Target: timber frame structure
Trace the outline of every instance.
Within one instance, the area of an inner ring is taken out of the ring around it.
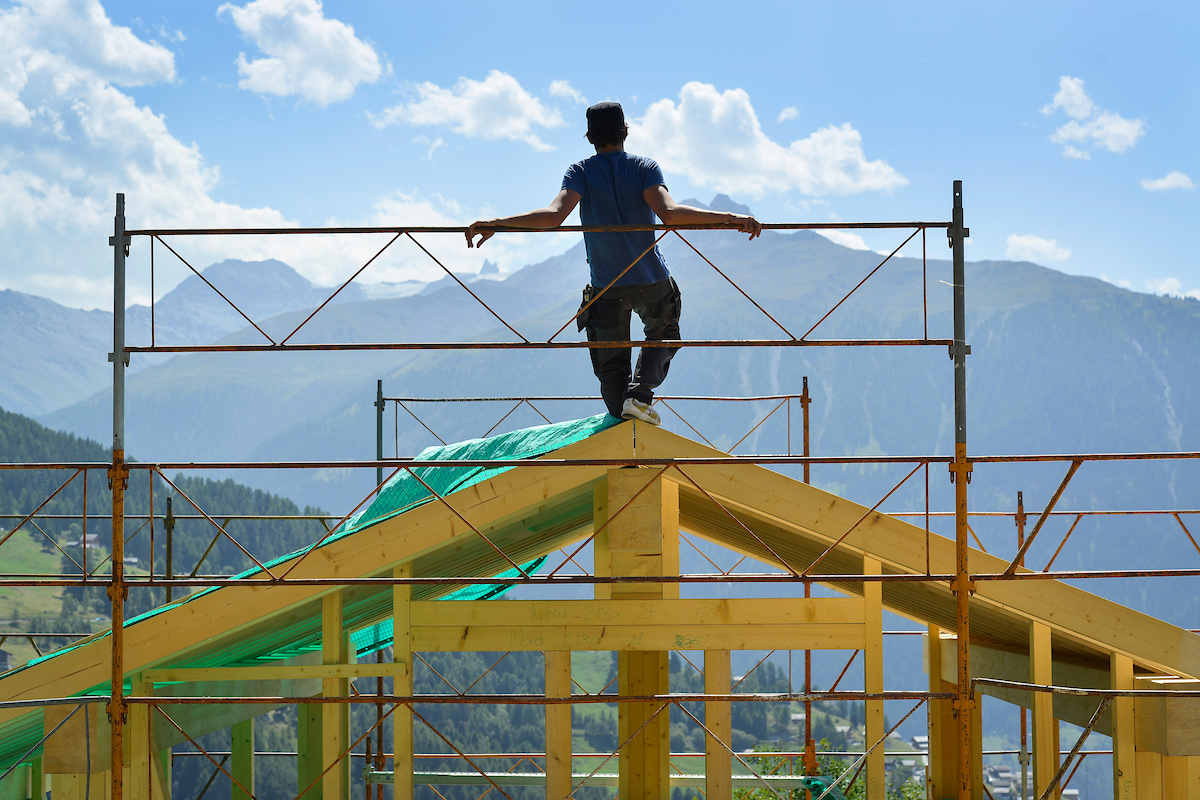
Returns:
[[[112,575],[2,577],[2,586],[106,586],[112,605],[112,629],[0,678],[0,736],[36,725],[41,756],[31,787],[53,775],[53,800],[82,799],[102,783],[104,800],[170,800],[169,766],[159,753],[205,733],[231,727],[234,799],[253,798],[253,717],[285,704],[299,706],[301,797],[349,798],[350,704],[388,704],[394,731],[392,771],[367,770],[373,783],[392,782],[396,799],[412,797],[415,787],[413,732],[422,704],[462,701],[545,706],[544,782],[548,799],[572,797],[578,785],[601,784],[600,768],[575,775],[571,747],[571,704],[618,703],[617,783],[621,798],[663,798],[673,786],[699,786],[714,800],[732,797],[735,785],[776,790],[799,785],[768,776],[735,776],[734,765],[749,766],[731,746],[731,703],[854,699],[866,701],[866,747],[851,768],[862,772],[869,800],[885,797],[883,701],[909,699],[929,717],[928,798],[984,798],[978,695],[988,694],[1032,710],[1034,797],[1056,797],[1089,731],[1112,735],[1115,798],[1200,798],[1200,690],[1200,636],[1069,586],[1062,578],[1200,574],[1196,569],[1055,573],[1025,569],[1023,558],[1075,472],[1089,461],[1200,458],[1200,452],[969,457],[967,447],[964,223],[961,182],[955,182],[950,222],[777,225],[763,228],[913,228],[913,234],[945,228],[952,251],[953,338],[895,340],[821,340],[804,337],[776,340],[670,342],[670,346],[947,346],[953,362],[955,447],[953,457],[823,459],[805,455],[739,457],[636,422],[625,422],[533,459],[429,461],[400,458],[335,465],[380,470],[391,470],[419,479],[416,469],[480,467],[491,477],[412,509],[339,538],[337,525],[303,552],[265,564],[243,576],[129,577],[124,573],[124,495],[132,473],[181,469],[331,466],[316,463],[260,464],[129,463],[124,457],[125,373],[131,353],[395,349],[461,350],[666,345],[662,343],[531,342],[502,320],[523,342],[311,344],[238,345],[129,347],[124,339],[125,261],[133,237],[162,238],[198,234],[394,233],[393,241],[416,233],[462,233],[462,228],[227,230],[125,230],[124,195],[118,195],[114,229],[113,447],[111,464],[9,464],[4,468],[106,470],[112,488]],[[1066,462],[1067,475],[1011,561],[970,546],[968,490],[974,464],[1022,461]],[[946,464],[955,487],[954,540],[890,514],[856,503],[807,485],[807,468],[814,463],[913,463],[906,480],[932,464]],[[752,695],[733,691],[730,652],[757,649],[862,650],[865,691]],[[422,651],[544,651],[544,695],[415,695],[414,664]],[[884,609],[925,624],[928,686],[920,691],[883,691]],[[762,573],[680,575],[679,546],[685,533],[764,564]],[[550,586],[592,586],[592,600],[436,601],[465,584]],[[668,709],[679,709],[706,730],[703,776],[671,775]],[[618,695],[579,693],[572,686],[570,653],[606,649],[618,653]],[[123,604],[131,584],[207,589],[127,624]],[[388,619],[393,626],[393,663],[356,663],[348,633]],[[529,575],[520,565],[561,548],[593,550],[594,575]],[[742,583],[790,583],[798,596],[772,600],[681,596],[682,589]],[[704,693],[670,693],[668,651],[703,651]],[[286,638],[319,642],[319,652],[270,662],[254,660]],[[1066,761],[1060,758],[1057,719],[1086,726]],[[393,694],[360,695],[350,690],[353,678],[392,678]],[[806,481],[792,480],[765,466],[802,463]],[[263,650],[228,658],[231,642],[261,641]],[[836,589],[843,597],[810,598],[813,582]],[[500,794],[512,780],[477,771]],[[703,721],[686,710],[685,702],[704,703]],[[442,737],[471,767],[470,756]]]

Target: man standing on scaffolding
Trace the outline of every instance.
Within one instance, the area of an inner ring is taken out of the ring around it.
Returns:
[[[761,233],[761,224],[751,216],[705,210],[677,204],[667,190],[662,171],[654,160],[624,152],[628,129],[620,103],[604,102],[587,108],[587,139],[595,147],[596,155],[568,167],[560,191],[548,207],[517,215],[473,222],[466,232],[467,247],[480,246],[500,227],[549,229],[559,227],[580,202],[582,226],[627,225],[653,225],[655,215],[666,225],[731,224],[754,238]],[[586,329],[589,342],[630,341],[630,315],[636,311],[644,326],[645,341],[680,340],[680,293],[655,242],[654,230],[627,232],[585,232],[584,239],[591,276],[577,319],[580,331]],[[589,352],[607,410],[614,417],[641,420],[657,426],[662,420],[651,406],[654,391],[664,380],[677,347],[643,347],[632,375],[630,348],[592,348]]]

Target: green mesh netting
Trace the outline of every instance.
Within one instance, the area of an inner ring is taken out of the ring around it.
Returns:
[[[425,449],[417,458],[432,461],[461,460],[506,460],[536,458],[586,438],[622,422],[606,413],[584,419],[519,430],[498,436]],[[407,471],[401,470],[387,482],[373,502],[363,511],[355,515],[322,542],[321,547],[434,500],[433,495]],[[439,495],[445,496],[489,479],[512,468],[454,467],[423,467],[412,470]],[[358,653],[364,655],[391,644],[393,634],[391,619],[351,633]],[[12,724],[21,725],[27,721],[23,717],[6,726],[6,735],[0,737],[0,765],[6,766],[26,747],[36,742],[32,727],[18,735]],[[512,588],[512,584],[484,584],[462,587],[441,600],[488,599],[498,596]],[[125,621],[126,628],[221,588],[210,587],[173,603],[147,612]],[[106,633],[32,660],[0,678],[0,691],[3,679],[111,634]],[[310,550],[310,546],[264,563],[269,568],[287,562]],[[521,565],[526,574],[536,572],[546,560],[542,557]],[[314,647],[309,641],[297,641],[294,648],[286,649],[290,655]],[[245,579],[261,573],[257,566],[234,576],[233,580]],[[279,647],[266,646],[260,656],[279,656]],[[106,684],[80,694],[107,693]],[[517,578],[519,572],[509,569],[498,576]]]
[[[607,413],[584,419],[525,429],[486,439],[477,439],[440,447],[429,447],[417,457],[422,461],[516,459],[534,458],[579,441],[622,422]],[[495,476],[512,468],[467,467],[463,468],[421,467],[413,470],[420,482],[403,470],[387,483],[371,505],[351,519],[343,529],[344,536],[430,501],[433,497],[420,481],[424,482],[440,495],[447,495]]]
[[[411,510],[435,499],[421,481],[443,497],[489,479],[513,468],[455,467],[421,467],[412,470],[421,480],[403,469],[386,482],[376,499],[364,510],[354,515],[318,546],[323,547],[363,529]],[[623,421],[606,414],[591,417],[519,430],[493,437],[428,448],[418,455],[418,459],[432,461],[469,460],[510,460],[535,458],[587,438]],[[512,587],[490,584],[459,590],[443,599],[483,599],[496,596]],[[211,586],[171,604],[151,610],[126,621],[125,628],[220,589]],[[89,642],[85,641],[32,660],[11,674],[59,656]],[[314,547],[310,546],[265,562],[268,568],[290,561]],[[238,581],[262,573],[257,566],[231,577]],[[479,596],[459,594],[478,589]],[[522,567],[529,573],[534,561]]]

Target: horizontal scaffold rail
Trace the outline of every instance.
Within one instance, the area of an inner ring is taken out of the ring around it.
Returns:
[[[127,462],[124,466],[130,470],[251,469],[363,469],[403,465],[412,469],[477,467],[490,468],[523,467],[597,467],[754,464],[759,465],[859,465],[882,464],[948,464],[954,462],[954,456],[929,455],[923,456],[827,456],[769,455],[662,458],[562,459],[543,458],[531,459],[495,459],[423,460],[413,457],[388,458],[375,460],[288,461],[231,461],[227,462],[189,461]],[[1094,461],[1163,460],[1200,460],[1200,451],[1161,452],[973,456],[968,459],[971,464]],[[111,469],[111,462],[0,462],[0,470],[78,470]],[[1144,512],[1093,512],[1063,511],[1055,514],[1100,513],[1148,513]],[[1010,512],[971,512],[986,515],[996,515]]]
[[[127,346],[124,351],[130,353],[185,353],[319,351],[446,350],[450,351],[475,350],[607,349],[616,348],[769,347],[826,347],[949,346],[953,344],[953,339],[914,338],[910,339],[807,339],[681,340],[575,341],[473,342],[369,343],[265,344],[219,345],[171,345]]]
[[[126,236],[171,236],[222,235],[289,235],[441,233],[464,233],[469,229],[465,226],[350,226],[344,227],[225,228],[155,229],[137,229],[124,231]],[[560,232],[621,232],[695,230],[741,230],[735,224],[721,224],[671,225],[659,224],[655,225],[561,226],[550,229],[500,225],[488,226],[489,230],[507,232],[549,233]],[[910,221],[906,222],[846,222],[762,223],[762,230],[828,230],[851,229],[949,229],[953,223],[942,221]]]

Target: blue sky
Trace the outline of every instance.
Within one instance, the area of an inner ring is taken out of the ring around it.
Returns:
[[[622,101],[634,129],[629,148],[660,160],[676,199],[727,193],[767,221],[945,219],[952,179],[964,179],[971,259],[1026,259],[1074,274],[1092,275],[1138,290],[1200,295],[1200,272],[1191,238],[1200,205],[1200,160],[1196,147],[1199,59],[1192,41],[1200,19],[1196,4],[715,3],[612,5],[557,3],[397,3],[278,0],[174,4],[88,0],[0,2],[0,247],[0,285],[85,308],[111,304],[111,254],[105,245],[114,191],[126,191],[131,226],[455,223],[542,206],[556,194],[565,165],[590,154],[582,135],[586,102]],[[280,257],[314,281],[330,285],[353,270],[381,240],[187,241],[185,255],[198,267],[223,257]],[[567,248],[571,236],[497,236],[480,254],[446,238],[428,243],[448,266],[469,272],[488,256],[508,271]],[[399,243],[363,277],[366,281],[436,278],[429,260]],[[145,301],[147,248],[139,242],[132,267],[130,301]],[[183,268],[162,257],[156,287],[159,295],[184,276]],[[879,251],[899,243],[894,233],[840,240]]]

